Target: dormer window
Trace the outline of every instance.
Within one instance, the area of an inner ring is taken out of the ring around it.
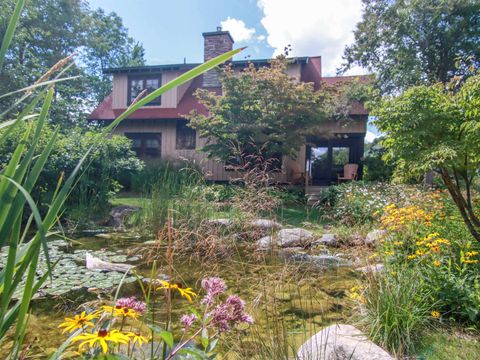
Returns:
[[[161,86],[161,75],[159,74],[157,75],[143,75],[129,76],[128,81],[128,105],[130,105],[143,90],[147,88],[147,93],[150,93],[157,89]],[[161,104],[161,97],[159,97],[146,104],[146,106],[157,106]]]

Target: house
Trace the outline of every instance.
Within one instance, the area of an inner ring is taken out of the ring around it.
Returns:
[[[188,159],[195,160],[202,168],[207,179],[218,181],[226,181],[239,175],[227,169],[224,163],[207,158],[200,150],[207,140],[199,137],[194,130],[187,126],[187,121],[181,116],[195,109],[200,113],[205,114],[206,110],[192,94],[201,86],[221,93],[218,71],[212,70],[185,84],[167,92],[130,116],[115,129],[115,134],[123,134],[132,140],[134,149],[141,158],[171,160]],[[318,129],[318,134],[307,139],[295,159],[285,157],[282,161],[282,171],[276,174],[276,180],[283,183],[295,183],[302,182],[308,185],[327,185],[337,180],[337,174],[342,173],[344,165],[348,163],[359,164],[359,177],[361,177],[361,161],[363,154],[368,113],[361,104],[352,104],[350,116],[353,120],[342,124],[332,121],[324,124]],[[110,122],[123,112],[143,89],[155,89],[198,65],[191,63],[114,68],[106,69],[104,73],[113,75],[113,91],[89,116],[90,120],[105,123]],[[315,89],[319,89],[322,83],[337,84],[345,80],[349,77],[323,77],[321,69],[321,56],[293,58],[287,70],[293,81],[313,82]],[[234,41],[229,32],[217,27],[217,31],[203,33],[205,61],[232,49]],[[268,60],[231,61],[234,70],[239,71],[252,63],[258,66],[268,65]]]

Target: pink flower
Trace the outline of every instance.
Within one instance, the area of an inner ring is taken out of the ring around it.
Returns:
[[[121,298],[117,300],[116,305],[117,308],[124,308],[131,309],[137,312],[138,313],[143,314],[146,310],[146,306],[145,302],[139,301],[134,297],[130,297],[128,298]]]
[[[233,326],[237,324],[242,323],[253,324],[253,318],[248,314],[244,310],[245,306],[245,302],[241,298],[236,295],[230,295],[227,299],[225,303],[222,303],[216,306],[212,312],[210,312],[211,320],[210,325],[217,328],[221,332],[227,331]]]
[[[227,288],[226,284],[221,278],[215,277],[211,277],[202,280],[201,285],[202,287],[207,293],[200,303],[205,304],[212,305],[215,297],[225,292]]]
[[[192,313],[193,314],[185,314],[181,317],[180,321],[182,325],[183,329],[184,333],[185,332],[192,327],[193,323],[198,320],[197,316],[196,315]]]

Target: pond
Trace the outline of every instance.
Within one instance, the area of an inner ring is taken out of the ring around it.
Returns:
[[[200,291],[200,279],[211,276],[219,276],[225,280],[229,288],[228,292],[240,295],[247,302],[247,310],[254,316],[255,324],[242,330],[240,334],[227,336],[222,342],[220,358],[230,359],[259,358],[279,358],[290,354],[312,335],[331,323],[348,321],[351,313],[346,291],[358,283],[359,275],[350,268],[321,269],[285,263],[274,254],[265,253],[253,255],[250,247],[240,244],[230,256],[222,258],[198,258],[179,254],[173,256],[173,264],[168,263],[165,256],[167,247],[159,245],[148,250],[157,258],[157,278],[167,275],[173,281]],[[33,302],[31,321],[26,343],[31,345],[31,352],[37,359],[45,358],[67,338],[58,328],[64,317],[78,312],[78,306],[85,302],[106,304],[111,299],[116,287],[123,277],[123,273],[91,271],[85,268],[85,257],[86,251],[106,261],[135,264],[137,275],[147,278],[151,276],[152,265],[146,263],[141,254],[131,251],[148,240],[133,234],[114,234],[78,235],[73,241],[55,240],[50,243],[52,261],[58,261],[53,276]],[[143,297],[136,277],[128,276],[121,290],[121,295]],[[179,297],[174,299],[173,321],[187,311],[191,304]]]

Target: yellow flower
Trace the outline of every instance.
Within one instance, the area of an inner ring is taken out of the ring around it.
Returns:
[[[436,260],[433,262],[434,266],[439,267],[441,264],[441,262],[437,260]]]
[[[394,252],[390,251],[386,251],[384,252],[386,256],[387,254],[389,256],[394,255]]]
[[[105,329],[103,329],[91,334],[81,334],[77,336],[72,339],[72,343],[80,342],[79,347],[79,351],[82,351],[85,346],[87,345],[91,348],[95,347],[97,343],[101,346],[103,354],[108,352],[108,342],[115,343],[128,344],[129,340],[129,337],[117,330],[113,330],[109,331]]]
[[[106,313],[113,314],[113,316],[136,318],[135,319],[141,314],[130,308],[122,307],[114,306],[116,307],[108,306],[102,306],[102,308]]]
[[[125,334],[131,338],[130,340],[134,346],[137,344],[141,347],[144,343],[148,343],[148,339],[140,334],[141,333],[136,333],[131,332],[129,333]]]
[[[431,314],[432,317],[436,318],[440,318],[441,315],[440,312],[436,311],[432,311]]]
[[[392,245],[397,245],[398,246],[403,244],[403,241],[397,241],[392,243],[394,244]]]
[[[177,290],[180,294],[181,296],[186,298],[187,300],[191,302],[193,297],[197,296],[197,294],[191,289],[193,288],[183,288],[180,284],[176,284],[168,283],[170,282],[164,280],[160,280],[160,283],[163,285],[156,289],[158,290],[162,289],[169,290]]]
[[[409,260],[415,259],[417,256],[418,255],[412,254],[410,255],[408,255],[407,258]]]
[[[98,317],[100,315],[96,312],[88,314],[84,311],[79,315],[77,315],[73,318],[65,318],[65,322],[64,322],[58,326],[59,328],[64,327],[63,333],[67,332],[72,332],[78,329],[84,329],[87,327],[94,327],[94,324],[90,321]]]
[[[466,252],[465,255],[465,256],[470,257],[478,255],[480,253],[477,251],[468,251],[470,252]]]
[[[478,264],[479,262],[479,260],[462,259],[461,259],[461,262],[467,264]]]

